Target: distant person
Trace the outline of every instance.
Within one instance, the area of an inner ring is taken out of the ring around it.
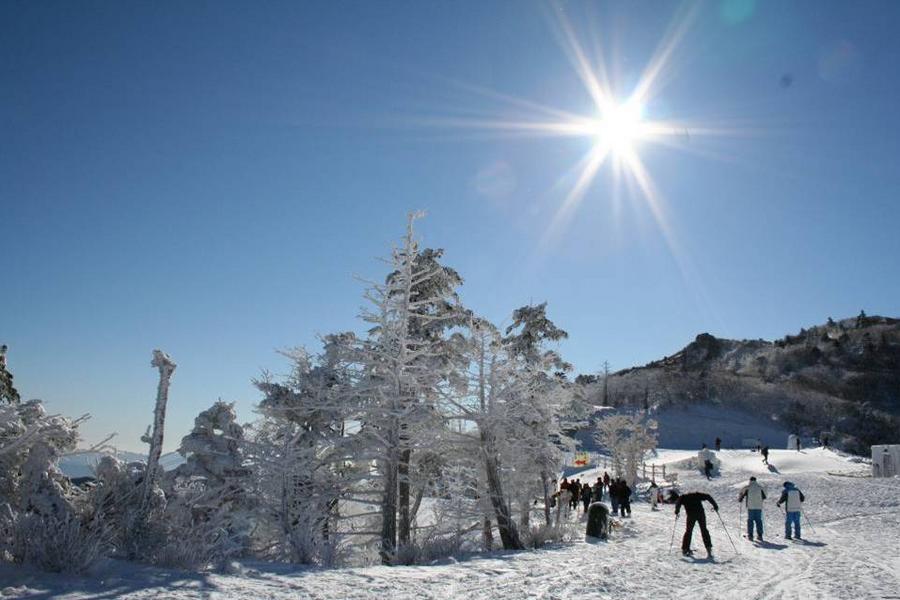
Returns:
[[[768,465],[769,448],[767,445],[762,448],[761,452],[763,457],[763,463],[767,465]]]
[[[580,483],[580,479],[576,479],[570,484],[569,490],[571,494],[571,498],[570,503],[572,509],[577,509],[578,504],[580,497],[581,487]]]
[[[822,444],[823,448],[828,448],[828,437],[827,435],[823,435],[822,440]]]
[[[706,514],[702,504],[703,501],[709,502],[717,513],[718,506],[714,499],[708,494],[699,492],[690,492],[679,497],[675,506],[675,514],[677,520],[682,506],[684,507],[687,515],[686,528],[682,541],[682,553],[686,556],[692,556],[691,543],[694,525],[699,525],[703,541],[708,557],[712,559],[712,541],[706,523]]]
[[[655,480],[652,480],[649,489],[650,500],[651,506],[651,510],[656,511],[659,500],[659,494],[660,494],[658,485],[655,482]]]
[[[801,450],[801,441],[799,436],[797,436],[796,441],[796,449],[799,453]]]
[[[806,501],[803,494],[792,482],[786,481],[783,483],[784,489],[776,505],[785,504],[785,539],[792,539],[792,531],[791,527],[793,523],[793,534],[796,539],[801,539],[801,524],[800,520],[802,509],[802,503]]]
[[[603,495],[603,482],[601,477],[598,477],[592,489],[592,501],[597,502],[602,501]]]
[[[738,498],[738,502],[746,501],[747,511],[747,538],[752,541],[754,536],[754,525],[755,525],[758,541],[763,541],[763,519],[762,514],[763,506],[763,502],[766,498],[765,490],[757,483],[756,477],[751,477],[748,485],[743,488],[740,493]]]
[[[625,480],[620,480],[620,483],[618,491],[619,495],[619,504],[621,516],[631,516],[630,498],[632,493],[632,491]]]
[[[608,489],[610,485],[611,481],[610,474],[604,470],[603,479],[604,486]]]
[[[585,514],[587,514],[588,508],[591,502],[592,498],[592,490],[590,484],[586,482],[582,486],[581,492],[581,496],[580,496]]]
[[[722,442],[721,438],[717,437],[715,440],[715,448],[717,452],[721,451],[721,446]]]
[[[610,482],[608,489],[608,493],[610,497],[610,501],[612,508],[612,514],[619,516],[619,491],[618,493],[619,482],[618,477]]]
[[[708,480],[711,480],[711,474],[714,466],[711,460],[706,459],[704,463],[704,474]]]

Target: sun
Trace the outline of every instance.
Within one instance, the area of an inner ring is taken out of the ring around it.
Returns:
[[[626,102],[621,104],[611,104],[603,110],[601,116],[592,124],[593,134],[595,145],[621,155],[632,151],[637,142],[644,137],[647,133],[643,119],[643,107],[635,102]]]

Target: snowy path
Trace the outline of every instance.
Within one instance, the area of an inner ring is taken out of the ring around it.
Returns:
[[[753,453],[723,452],[723,475],[708,484],[699,474],[681,471],[682,489],[708,490],[720,503],[722,517],[741,553],[736,555],[714,513],[708,513],[717,561],[713,563],[683,559],[677,551],[684,523],[680,521],[673,552],[668,552],[674,519],[669,505],[654,513],[646,503],[635,503],[633,518],[625,520],[610,542],[592,544],[579,541],[536,552],[504,553],[426,567],[375,567],[326,571],[295,569],[281,565],[255,566],[242,576],[188,574],[122,565],[101,580],[68,578],[16,571],[8,566],[0,571],[0,597],[89,599],[198,598],[294,598],[431,598],[445,600],[452,598],[659,598],[690,594],[692,598],[900,598],[900,480],[877,480],[827,475],[836,465],[845,470],[854,466],[831,453],[814,450],[802,454],[774,451],[771,459],[783,474],[769,473]],[[766,529],[769,546],[757,547],[741,537],[736,491],[755,473],[769,493]],[[805,542],[784,541],[781,513],[773,506],[785,477],[795,481],[808,497],[807,506],[815,531],[803,522]],[[694,548],[700,548],[699,531],[695,531]]]

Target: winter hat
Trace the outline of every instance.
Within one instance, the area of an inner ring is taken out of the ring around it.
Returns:
[[[753,482],[757,480],[755,476],[751,476],[750,479],[751,482]]]

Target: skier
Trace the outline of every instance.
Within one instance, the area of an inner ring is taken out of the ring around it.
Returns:
[[[706,444],[704,443],[699,453],[699,457],[703,462],[703,472],[709,481],[711,478],[711,473],[713,468],[713,464],[711,460],[711,456]]]
[[[717,437],[715,440],[715,447],[717,452],[721,451],[721,446],[722,442],[721,438]]]
[[[712,541],[706,525],[706,514],[701,502],[706,501],[710,503],[715,511],[719,510],[717,503],[709,494],[698,492],[690,492],[679,497],[675,506],[676,521],[683,505],[687,514],[686,529],[682,541],[682,553],[686,556],[692,556],[691,544],[692,534],[695,524],[699,526],[708,558],[712,558]]]
[[[577,510],[581,490],[580,479],[575,479],[570,485],[569,490],[571,494],[571,498],[570,503],[571,508]]]
[[[619,495],[619,503],[621,515],[631,517],[630,498],[632,491],[625,480],[620,480],[618,489]]]
[[[598,477],[596,482],[593,487],[592,492],[592,498],[594,502],[598,502],[602,501],[603,493],[603,485],[602,478]]]
[[[580,496],[585,514],[587,514],[588,508],[591,502],[592,496],[592,491],[589,483],[585,482],[583,485],[581,491],[581,496]]]
[[[649,489],[650,498],[651,506],[651,510],[656,511],[659,498],[659,488],[655,482],[655,480],[652,480]]]
[[[767,465],[769,464],[768,462],[769,448],[767,445],[762,448],[761,452],[763,457],[763,463]]]
[[[737,502],[746,501],[747,513],[747,536],[749,540],[753,541],[754,524],[756,528],[758,542],[763,540],[763,520],[762,516],[763,502],[766,498],[765,490],[757,483],[756,477],[751,477],[748,485],[743,488],[740,493]]]
[[[802,508],[802,503],[805,502],[805,497],[801,491],[791,482],[785,481],[783,485],[784,489],[776,505],[780,507],[783,502],[786,506],[785,513],[785,539],[792,539],[791,525],[793,524],[794,528],[794,537],[799,540],[801,539],[801,525],[800,520]]]
[[[611,481],[611,480],[610,476],[608,472],[604,471],[603,480],[604,486],[608,489],[610,485]]]

